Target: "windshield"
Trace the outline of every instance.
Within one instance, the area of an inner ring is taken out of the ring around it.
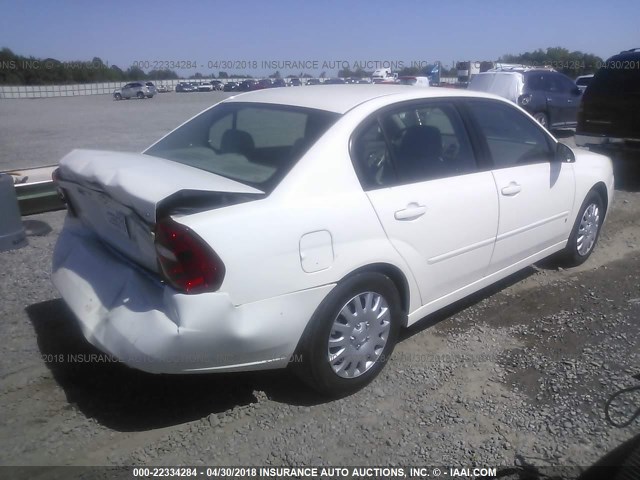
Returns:
[[[202,113],[149,148],[144,153],[185,164],[244,183],[269,193],[308,149],[338,118],[339,114],[318,110],[277,105],[233,102],[220,104]]]

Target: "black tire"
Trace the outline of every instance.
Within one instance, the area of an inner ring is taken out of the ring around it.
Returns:
[[[115,101],[116,100],[120,100],[122,99],[122,95],[119,93],[118,93],[114,94]]]
[[[361,389],[373,380],[381,371],[394,349],[403,315],[400,296],[393,282],[386,276],[380,273],[364,272],[352,276],[340,282],[316,310],[304,334],[297,351],[302,360],[291,364],[293,369],[300,379],[318,392],[331,397],[341,397]],[[350,331],[349,340],[345,340],[347,353],[358,355],[357,351],[362,347],[373,348],[375,357],[368,366],[360,361],[354,362],[341,359],[330,361],[329,341],[333,331],[335,336],[334,324],[347,318],[341,314],[345,308],[356,307],[355,302],[361,300],[365,302],[359,304],[362,309],[363,321],[366,317],[366,312],[375,317],[376,321],[371,328],[369,322],[360,321],[358,328]],[[376,312],[376,306],[382,308],[385,301],[388,306],[388,316]],[[372,328],[385,329],[388,321],[387,333],[377,334]],[[350,367],[356,371],[363,369],[349,378],[343,376],[349,374]],[[368,308],[367,303],[371,299],[374,308]],[[342,368],[342,374],[336,373],[335,368]],[[376,344],[383,344],[376,349]],[[376,323],[382,317],[383,321]],[[379,303],[376,298],[382,299]],[[360,336],[357,340],[354,335]],[[386,343],[383,339],[386,334]]]
[[[533,115],[535,120],[539,123],[544,127],[548,129],[549,129],[549,121],[548,116],[546,113],[542,112],[538,112]]]
[[[139,92],[136,94],[137,98],[142,99],[146,98],[145,97],[145,94],[143,92]]]
[[[581,206],[570,235],[567,245],[560,255],[561,263],[567,266],[577,266],[585,262],[589,257],[595,248],[598,239],[605,213],[603,200],[600,194],[596,191],[592,190],[587,195]],[[590,234],[584,235],[585,227],[587,232],[591,230]],[[595,231],[593,231],[592,226],[595,221]]]

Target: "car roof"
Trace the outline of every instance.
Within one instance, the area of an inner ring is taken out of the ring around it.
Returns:
[[[619,53],[609,58],[608,60],[637,60],[640,55],[640,48],[635,48],[627,50],[626,50]]]
[[[357,85],[339,85],[320,85],[298,90],[294,89],[275,89],[261,90],[239,94],[226,99],[223,103],[245,102],[266,103],[310,108],[329,111],[342,114],[363,103],[383,97],[389,97],[390,103],[398,101],[427,98],[465,97],[470,98],[490,98],[504,101],[504,99],[494,95],[479,92],[439,87],[434,87],[427,89],[416,89],[410,86],[402,85],[383,85],[379,84]]]

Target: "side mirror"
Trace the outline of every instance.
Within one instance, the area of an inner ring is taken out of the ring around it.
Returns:
[[[571,148],[564,143],[558,142],[556,148],[554,160],[558,162],[565,163],[575,163],[575,155]]]

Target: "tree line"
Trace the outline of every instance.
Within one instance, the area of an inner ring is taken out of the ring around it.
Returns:
[[[51,58],[42,59],[17,55],[5,47],[0,50],[0,84],[9,85],[38,85],[106,82],[122,82],[136,80],[162,80],[179,79],[180,75],[172,70],[151,70],[146,72],[136,65],[131,66],[124,70],[115,65],[109,65],[96,56],[90,61],[61,61]],[[572,78],[577,76],[595,72],[604,61],[595,55],[578,51],[573,51],[560,47],[551,47],[518,54],[506,54],[499,58],[498,62],[518,64],[535,67],[550,66]],[[337,76],[361,78],[370,77],[372,73],[359,68],[354,71],[347,69],[340,70]],[[397,73],[401,75],[421,75],[421,71],[414,67],[408,67]],[[456,76],[455,64],[448,68],[441,66],[441,76]],[[251,78],[251,75],[233,75],[220,70],[218,78],[242,77]],[[217,78],[214,74],[205,75],[196,73],[188,78],[194,79]],[[298,77],[312,77],[308,74],[301,73]],[[277,72],[270,77],[278,78],[281,74]],[[326,77],[326,71],[319,76]]]
[[[504,63],[517,64],[534,67],[538,67],[549,66],[566,75],[572,78],[582,75],[594,73],[598,70],[603,63],[603,59],[596,55],[577,51],[570,52],[568,49],[560,47],[550,47],[545,50],[539,49],[532,52],[527,52],[520,54],[507,54],[502,56],[499,61]]]
[[[95,57],[90,61],[62,61],[52,58],[44,59],[17,55],[7,48],[1,48],[0,53],[0,84],[9,85],[40,85],[106,82],[118,82],[149,79],[158,80],[178,79],[179,75],[175,71],[167,70],[152,70],[147,73],[135,65],[123,70],[116,65],[105,64],[99,57]]]

